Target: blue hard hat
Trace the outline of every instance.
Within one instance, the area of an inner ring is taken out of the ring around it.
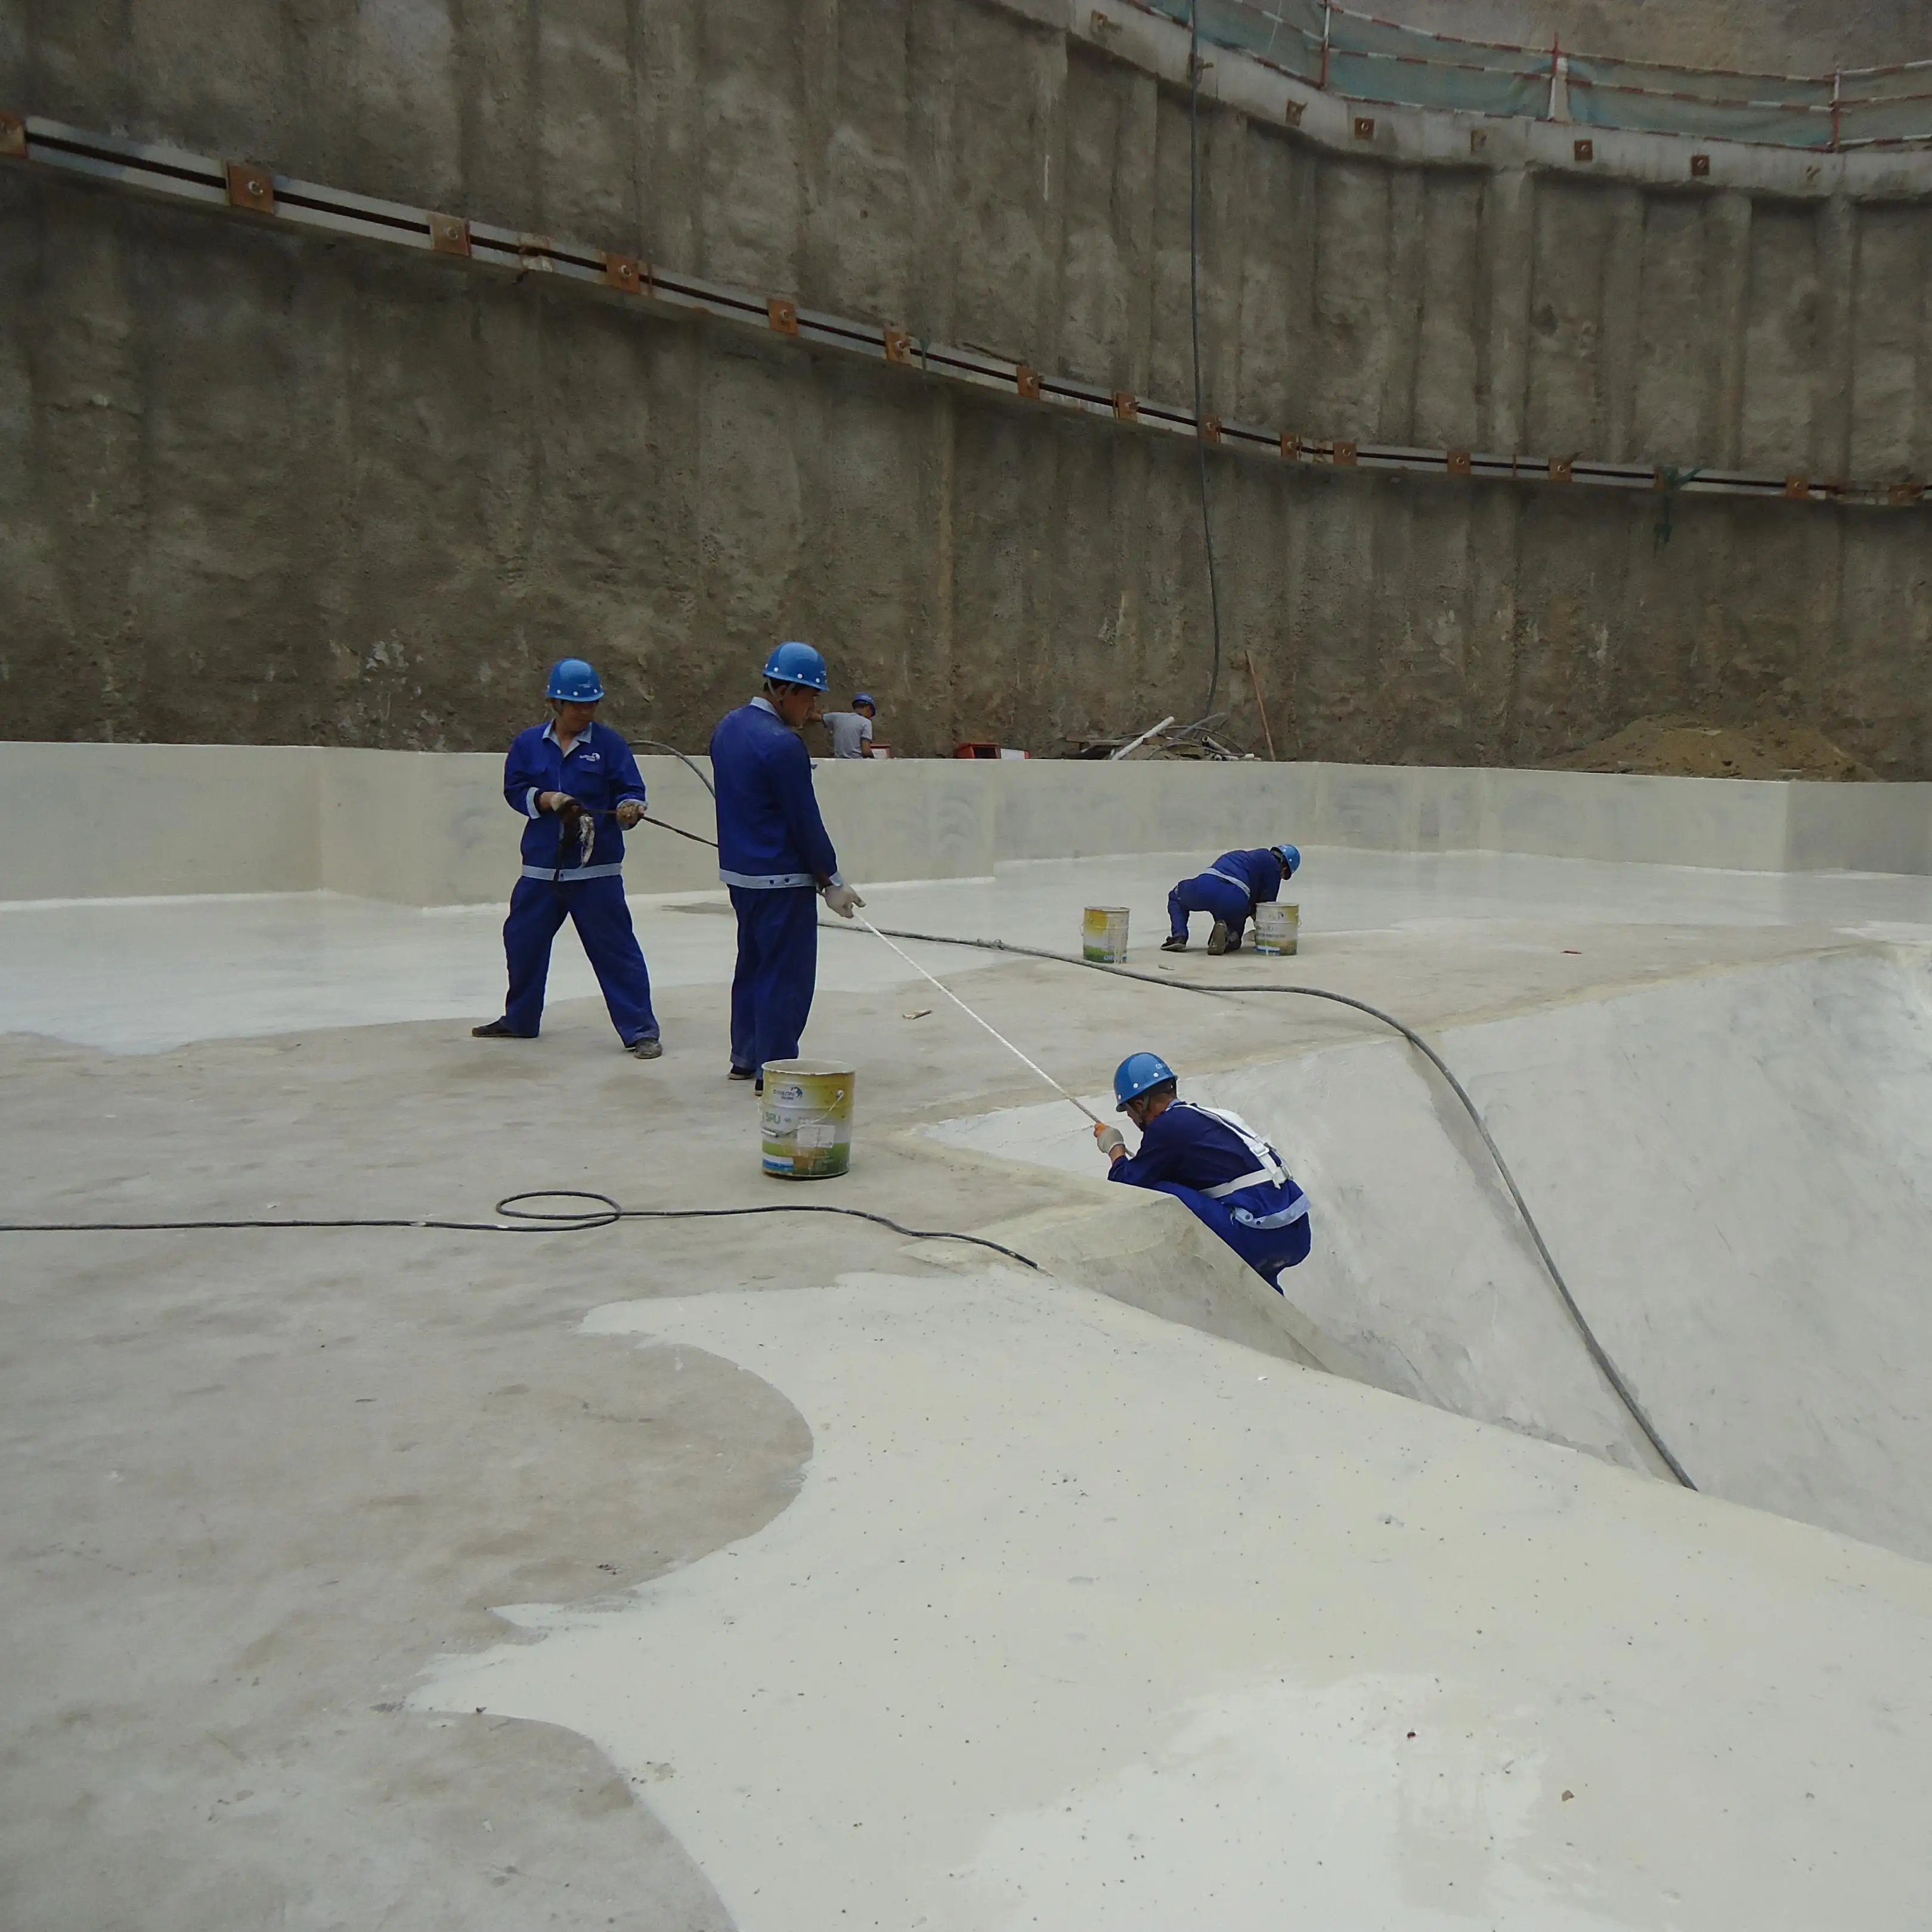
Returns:
[[[829,688],[829,678],[824,659],[816,649],[802,642],[788,641],[779,644],[765,663],[764,675],[769,680],[804,686],[824,694]]]
[[[1178,1078],[1170,1067],[1156,1054],[1139,1051],[1127,1057],[1118,1068],[1113,1080],[1118,1111],[1124,1111],[1128,1103],[1156,1087]]]
[[[1301,856],[1298,847],[1291,843],[1284,842],[1271,848],[1286,864],[1288,877],[1292,878],[1298,869],[1301,862]]]
[[[557,662],[550,669],[546,693],[548,700],[586,703],[599,701],[606,695],[595,669],[587,661],[576,658],[566,658]]]
[[[872,706],[876,711],[876,701],[870,693],[862,691],[855,694],[852,701],[855,707],[862,704]]]

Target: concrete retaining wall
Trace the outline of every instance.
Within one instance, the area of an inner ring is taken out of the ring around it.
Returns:
[[[1267,838],[1384,850],[1483,850],[1748,870],[1846,869],[1932,873],[1932,784],[1815,784],[1516,771],[1301,764],[897,760],[820,766],[817,788],[846,874],[856,881],[988,875],[1002,862],[1160,850],[1206,854]],[[323,889],[418,905],[500,899],[514,874],[519,825],[502,799],[499,757],[318,748],[0,743],[0,793],[14,802],[0,863],[0,901]],[[626,879],[636,894],[716,888],[716,859],[704,848],[646,826],[631,835]],[[708,836],[716,832],[708,797],[689,769],[669,758],[641,758],[655,816]]]
[[[0,177],[0,672],[10,729],[31,736],[477,748],[504,741],[547,658],[583,649],[666,738],[694,746],[777,636],[804,634],[882,698],[886,733],[911,752],[983,736],[1052,752],[1062,734],[1203,710],[1210,648],[1192,450],[589,304],[8,176]],[[212,54],[201,0],[28,10],[0,39],[0,101],[617,248],[1149,394],[1189,394],[1187,123],[1170,25],[1062,0],[1006,8],[970,0],[664,0],[646,8],[517,0],[229,6]],[[1202,322],[1209,409],[1324,436],[1892,478],[1932,475],[1932,226],[1915,160],[1849,174],[1796,156],[1718,166],[1711,189],[1602,138],[1593,170],[1560,169],[1512,124],[1477,157],[1460,122],[1389,114],[1358,152],[1283,127],[1279,80],[1218,56],[1204,135]],[[1932,776],[1932,592],[1924,515],[1282,470],[1226,454],[1214,461],[1234,735],[1262,743],[1240,654],[1254,653],[1284,754],[1384,762],[1532,764],[1650,712],[1804,717],[1891,777]]]

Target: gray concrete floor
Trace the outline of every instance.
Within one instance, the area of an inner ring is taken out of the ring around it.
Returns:
[[[395,1231],[8,1237],[0,1400],[5,1472],[0,1615],[13,1638],[0,1777],[0,1921],[59,1928],[718,1927],[729,1923],[705,1879],[590,1744],[572,1733],[489,1715],[431,1720],[399,1707],[429,1659],[502,1639],[493,1605],[606,1600],[746,1535],[786,1507],[812,1450],[804,1421],[766,1383],[699,1350],[638,1355],[576,1332],[587,1310],[620,1300],[829,1282],[855,1268],[929,1278],[942,1295],[958,1255],[855,1222],[772,1216],[528,1237]],[[722,986],[695,974],[664,992],[666,1058],[643,1066],[619,1054],[595,1001],[557,1005],[542,1042],[484,1044],[443,1019],[188,1041],[139,1055],[18,1033],[0,1040],[9,1105],[7,1219],[488,1214],[498,1196],[538,1186],[595,1187],[634,1206],[729,1206],[787,1198],[758,1172],[753,1098],[726,1082]],[[1628,921],[1550,902],[1546,884],[1443,925],[1357,924],[1317,940],[1298,962],[1185,960],[1195,977],[1302,976],[1391,1004],[1421,1023],[1838,944],[1845,920],[1916,916],[1891,886],[1732,924],[1670,918],[1674,901]],[[982,1227],[1064,1198],[1056,1176],[950,1161],[904,1132],[920,1122],[1035,1100],[1031,1078],[920,983],[871,962],[869,986],[821,996],[808,1046],[861,1066],[861,1128],[853,1174],[811,1192],[929,1227]],[[976,960],[963,991],[1080,1090],[1097,1090],[1125,1050],[1155,1044],[1180,1064],[1226,1066],[1355,1029],[1351,1018],[1168,996],[1048,964]],[[137,939],[123,955],[122,992],[144,985],[166,1033],[167,975],[142,980]],[[958,930],[994,913],[964,887],[943,889]],[[825,940],[830,983],[850,969],[838,950],[876,945],[843,934]],[[1040,883],[1064,926],[1066,874]],[[932,904],[878,910],[930,923]],[[1711,904],[1738,882],[1692,881]]]

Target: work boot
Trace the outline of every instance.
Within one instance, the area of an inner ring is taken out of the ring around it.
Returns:
[[[654,1060],[662,1057],[663,1051],[661,1040],[655,1036],[641,1036],[626,1046],[626,1051],[632,1056],[640,1060]]]
[[[500,1018],[472,1028],[471,1030],[472,1037],[483,1038],[528,1039],[535,1036],[520,1033],[510,1027],[506,1020]]]
[[[1211,956],[1221,956],[1230,950],[1228,928],[1226,922],[1216,920],[1214,922],[1207,944],[1206,950]]]
[[[728,1079],[734,1082],[751,1081],[757,1078],[757,1069],[752,1067],[739,1066],[734,1064],[728,1068]]]
[[[1183,952],[1187,950],[1189,941],[1186,934],[1170,935],[1161,943],[1160,950],[1172,952]]]

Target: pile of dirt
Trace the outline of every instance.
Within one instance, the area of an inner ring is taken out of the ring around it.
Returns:
[[[1550,770],[1730,778],[1853,782],[1874,780],[1876,773],[1813,728],[1779,721],[1742,726],[1712,724],[1693,716],[1664,716],[1639,719],[1607,739],[1548,761],[1543,768]]]

